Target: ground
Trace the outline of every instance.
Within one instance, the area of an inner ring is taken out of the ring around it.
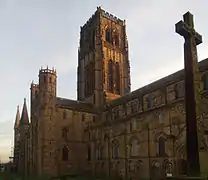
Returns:
[[[46,180],[49,178],[41,178],[33,177],[25,178],[25,179],[20,176],[20,175],[12,173],[6,172],[0,172],[0,180],[24,180],[22,179],[27,180]],[[59,177],[51,179],[52,180],[87,180],[92,178],[83,177],[79,176],[70,176],[72,177],[66,176],[65,177],[63,176],[61,177]],[[103,179],[98,179],[101,180]]]

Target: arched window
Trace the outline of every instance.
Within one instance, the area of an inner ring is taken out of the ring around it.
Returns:
[[[92,147],[88,146],[88,161],[92,160],[91,159],[91,148]]]
[[[112,43],[112,37],[110,28],[107,28],[105,32],[106,37],[106,41],[110,43]]]
[[[113,62],[114,61],[110,60],[108,62],[108,91],[112,93],[113,93],[113,87],[114,81],[113,83],[114,78],[113,73]]]
[[[68,154],[69,152],[67,147],[65,145],[62,150],[62,160],[64,161],[68,161]]]
[[[114,159],[117,159],[119,154],[119,145],[117,141],[114,141],[112,145],[113,145],[112,148],[112,155]]]
[[[116,62],[115,67],[115,78],[116,76],[115,80],[116,82],[115,83],[116,89],[116,93],[120,94],[120,69],[119,64],[120,63]]]
[[[139,144],[138,140],[137,139],[133,139],[131,142],[130,147],[131,145],[131,156],[138,156]]]
[[[158,140],[158,155],[162,157],[164,157],[166,155],[165,150],[165,141],[164,137],[160,137]]]

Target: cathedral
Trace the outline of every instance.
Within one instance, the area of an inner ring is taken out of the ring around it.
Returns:
[[[105,177],[127,179],[159,179],[166,176],[186,174],[186,135],[184,93],[184,70],[181,70],[132,92],[131,91],[129,52],[125,21],[120,19],[98,7],[96,11],[92,16],[80,29],[80,45],[78,51],[77,86],[77,100],[71,100],[57,96],[57,77],[55,69],[43,68],[39,69],[39,82],[30,84],[30,119],[25,99],[21,116],[18,108],[14,128],[14,163],[18,172],[28,175],[46,175],[52,177],[71,174],[78,174],[96,177]],[[208,172],[208,167],[203,159],[207,158],[208,112],[207,108],[208,76],[208,58],[198,63],[201,79],[200,87],[203,99],[201,103],[203,111],[202,115],[203,121],[200,130],[200,162],[202,174]]]

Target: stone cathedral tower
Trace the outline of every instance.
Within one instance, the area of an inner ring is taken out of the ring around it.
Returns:
[[[80,47],[78,53],[78,70],[77,95],[78,100],[82,101],[86,101],[96,105],[97,106],[101,106],[107,101],[112,100],[116,98],[124,95],[130,92],[130,70],[128,52],[128,45],[126,33],[126,27],[125,22],[110,14],[98,7],[94,15],[89,19],[85,25],[81,27],[80,38]]]

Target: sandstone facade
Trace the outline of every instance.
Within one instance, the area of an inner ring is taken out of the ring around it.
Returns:
[[[17,143],[17,149],[24,149],[25,155],[21,158],[25,163],[24,167],[19,165],[18,168],[29,174],[34,174],[54,176],[77,173],[99,176],[115,177],[121,177],[125,179],[142,178],[146,179],[151,177],[158,178],[164,177],[169,174],[177,175],[186,173],[185,131],[184,84],[184,71],[182,70],[132,92],[130,88],[130,66],[128,54],[128,45],[125,22],[117,18],[98,7],[95,13],[84,26],[81,27],[80,38],[80,46],[78,52],[78,60],[77,101],[58,97],[56,92],[57,86],[56,71],[47,68],[39,70],[39,84],[32,83],[30,88],[31,94],[30,104],[31,110],[31,120],[24,127],[20,134],[22,145]],[[208,59],[199,62],[201,81],[201,91],[202,95],[199,131],[201,166],[203,173],[205,170],[206,164],[204,160],[207,152],[208,113],[207,109],[208,75]],[[15,127],[15,132],[19,132],[18,129],[21,125]]]

